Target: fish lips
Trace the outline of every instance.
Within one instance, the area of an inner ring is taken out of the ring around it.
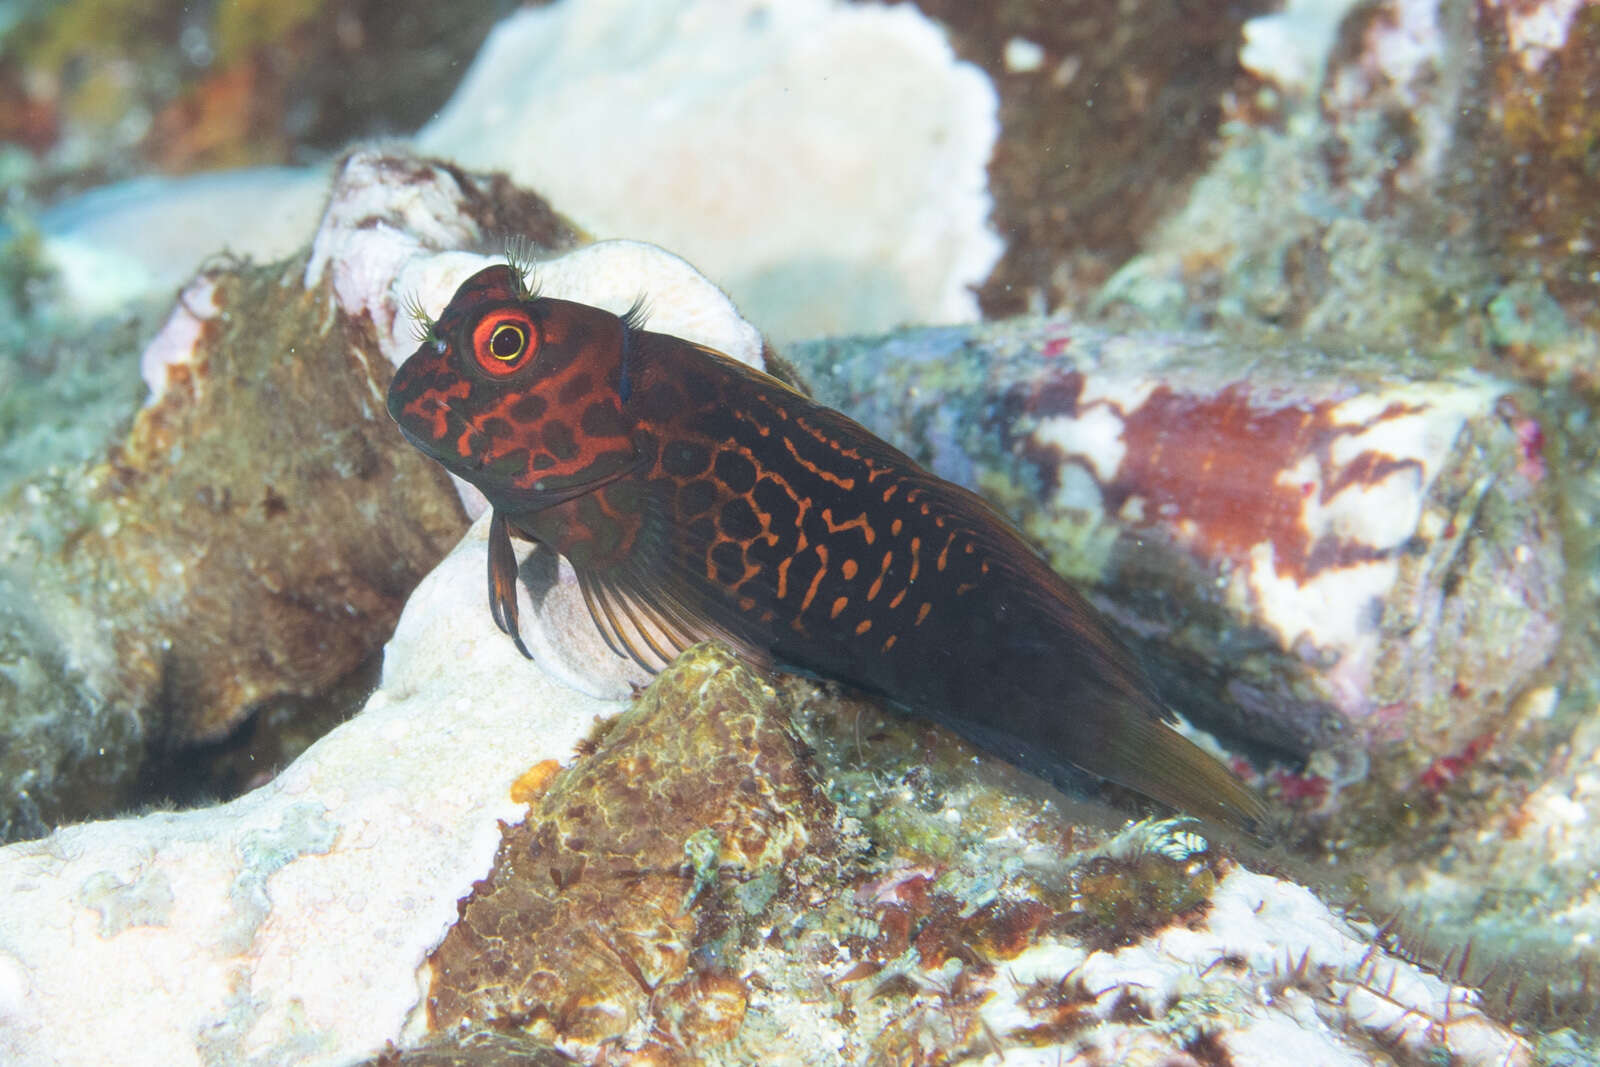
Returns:
[[[434,411],[425,419],[406,412],[407,400],[401,391],[391,389],[387,398],[388,412],[409,444],[455,473],[468,478],[483,466],[480,447],[482,434],[445,402],[436,400]],[[444,415],[445,433],[437,437],[431,432],[434,419],[439,414]],[[470,450],[464,455],[457,447],[465,435]]]

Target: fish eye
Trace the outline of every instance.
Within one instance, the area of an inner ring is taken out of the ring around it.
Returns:
[[[519,309],[509,308],[492,312],[482,318],[473,331],[473,346],[478,366],[491,375],[502,376],[515,372],[524,366],[538,345],[536,327],[527,314]]]
[[[527,338],[526,332],[520,325],[505,323],[494,328],[489,341],[489,350],[494,357],[503,361],[508,361],[520,355],[526,346]]]

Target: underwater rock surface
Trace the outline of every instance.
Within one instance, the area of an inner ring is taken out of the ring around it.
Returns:
[[[1076,306],[1136,250],[1149,230],[1179,204],[1212,159],[1229,98],[1246,73],[1237,54],[1245,20],[1273,6],[1268,0],[1191,6],[1154,0],[1114,3],[971,3],[964,0],[915,0],[915,6],[946,26],[956,53],[988,74],[998,96],[999,135],[988,163],[988,187],[994,199],[993,226],[1005,238],[1005,251],[976,291],[986,319]]]
[[[446,105],[408,140],[413,150],[480,172],[499,172],[542,194],[596,238],[623,237],[662,244],[694,261],[778,338],[888,328],[904,321],[962,321],[978,313],[971,289],[986,277],[1004,245],[987,220],[992,202],[984,173],[997,132],[995,88],[979,69],[957,59],[942,28],[910,5],[890,7],[825,0],[709,0],[669,5],[629,0],[570,0],[516,10],[499,22],[470,64],[440,54],[485,31],[486,7],[438,32],[439,49],[386,64],[360,50],[337,61],[367,70],[342,95],[357,98],[392,81],[396,69],[436,71],[450,59],[466,74]],[[262,167],[168,179],[146,178],[96,191],[42,215],[43,260],[58,273],[57,288],[71,309],[105,309],[131,296],[180,285],[203,257],[225,247],[259,258],[277,258],[298,249],[327,178],[321,168]],[[298,92],[249,81],[263,60],[241,54],[230,66],[243,82],[198,86],[200,100],[221,97],[223,108],[259,101],[254,120],[283,111],[286,97],[314,93],[325,64],[313,63]],[[395,11],[352,11],[343,21],[393,21],[409,28],[374,31],[375,43],[397,47],[417,26],[441,22],[437,11],[404,5]],[[216,148],[242,162],[263,152],[269,132],[255,128]],[[319,37],[321,17],[305,11],[310,53],[341,50],[339,33]],[[286,162],[281,139],[268,157]],[[192,34],[210,17],[196,11]],[[279,59],[291,70],[306,56]],[[216,133],[233,130],[225,112]]]
[[[890,328],[903,321],[948,322],[974,318],[977,308],[969,289],[987,276],[1003,245],[990,226],[986,168],[997,131],[994,88],[981,71],[956,59],[941,28],[910,4],[895,7],[824,0],[700,0],[668,5],[632,0],[570,0],[520,11],[497,25],[449,103],[413,139],[417,150],[481,170],[499,170],[548,197],[596,237],[626,236],[670,247],[716,280],[775,339]]]
[[[101,464],[46,472],[10,490],[0,530],[0,756],[0,840],[39,835],[54,825],[126,806],[148,761],[187,745],[224,736],[257,708],[285,697],[315,697],[363,663],[383,642],[407,594],[465,527],[447,477],[403,441],[383,408],[391,366],[416,346],[408,304],[437,312],[461,279],[493,259],[510,233],[547,252],[570,249],[577,237],[541,200],[505,182],[407,156],[359,153],[342,162],[309,251],[273,266],[221,263],[192,281],[141,359],[150,397],[130,433]],[[637,242],[602,242],[540,266],[540,281],[551,293],[624,309],[644,290],[661,302],[660,327],[759,362],[763,342],[717,289],[675,256]]]
[[[460,533],[463,521],[446,483],[394,442],[391,428],[377,419],[388,371],[361,351],[372,344],[362,324],[338,321],[325,293],[307,292],[280,269],[252,268],[210,275],[189,288],[177,318],[199,313],[178,378],[102,464],[48,472],[12,490],[0,524],[0,567],[7,663],[22,665],[0,684],[1,837],[12,838],[123,805],[146,757],[175,745],[218,736],[275,696],[316,694],[375,651],[413,584]]]
[[[910,331],[878,341],[832,341],[792,347],[787,354],[823,398],[912,449],[937,473],[985,492],[1010,509],[1059,569],[1089,583],[1116,620],[1149,650],[1182,710],[1237,737],[1301,756],[1322,752],[1329,778],[1359,779],[1369,756],[1402,760],[1414,774],[1502,725],[1511,704],[1549,663],[1562,637],[1565,566],[1559,520],[1545,485],[1541,424],[1513,385],[1477,374],[1285,347],[1255,349],[1181,333],[1116,335],[1069,319],[998,323],[969,330]]]
[[[459,535],[464,522],[445,478],[397,437],[382,405],[390,370],[370,312],[325,285],[303,285],[304,258],[270,266],[218,265],[186,286],[165,326],[145,350],[143,372],[153,392],[126,439],[88,469],[55,469],[11,490],[0,524],[0,563],[8,662],[21,665],[0,683],[0,731],[4,731],[0,838],[34,835],[59,822],[125,805],[145,760],[175,746],[220,736],[269,699],[318,694],[379,647],[410,590]],[[415,166],[399,189],[416,211],[445,210],[428,221],[458,246],[491,220],[520,226],[547,246],[570,245],[573,235],[536,199],[500,184]],[[420,202],[416,182],[448,179],[455,199]],[[327,218],[337,221],[348,182],[331,199]]]
[[[660,1027],[679,1045],[706,1051],[738,1032],[751,994],[713,947],[782,892],[801,893],[785,870],[809,848],[825,852],[836,821],[782,716],[771,713],[777,694],[725,652],[702,646],[685,654],[606,733],[598,752],[580,762],[532,805],[526,821],[506,832],[493,870],[461,905],[461,918],[431,957],[430,1024],[435,1029],[518,1027],[539,1038],[592,1047],[620,1040],[636,1047]]]
[[[1266,1063],[1287,1041],[1319,1063],[1363,1063],[1380,1042],[1420,1057],[1448,1052],[1463,1062],[1528,1063],[1529,1047],[1476,1010],[1471,992],[1401,965],[1297,886],[1246,871],[1175,821],[1076,837],[1051,804],[994,795],[1014,782],[970,780],[971,749],[941,731],[894,723],[887,733],[924,735],[906,747],[874,730],[866,772],[832,762],[841,754],[859,764],[863,742],[846,734],[861,709],[830,709],[807,682],[769,687],[725,653],[701,646],[678,660],[607,733],[596,752],[565,772],[506,836],[494,870],[462,905],[462,918],[434,955],[429,1021],[440,1033],[416,1053],[418,1063],[452,1048],[456,1062],[498,1062],[513,1034],[521,1051],[598,1063],[621,1051],[633,1062],[946,1063],[996,1053],[1006,1062],[1050,1062],[1063,1053],[1127,1062],[1211,1051]],[[916,775],[899,762],[921,746],[934,767],[913,802],[942,833],[881,814]],[[858,787],[876,773],[899,783],[878,794]],[[792,717],[815,750],[798,747],[783,725]],[[475,1035],[493,1038],[473,1057]]]
[[[1251,872],[1179,823],[1138,823],[1117,834],[1075,822],[1054,793],[937,729],[828,697],[810,681],[765,682],[714,648],[693,649],[596,739],[585,735],[621,706],[567,690],[521,659],[482,608],[483,522],[413,594],[386,654],[383,683],[361,714],[320,741],[273,782],[223,807],[68,828],[0,851],[0,1055],[8,1064],[270,1062],[593,1062],[622,1050],[637,1062],[780,1061],[850,1064],[914,1058],[937,1063],[999,1051],[1024,1063],[1080,1054],[1113,1060],[1233,1055],[1242,1063],[1294,1046],[1307,1062],[1360,1064],[1385,1050],[1487,1066],[1530,1063],[1527,1043],[1482,1014],[1472,992],[1394,957],[1372,926],[1338,917],[1300,886]]]
[[[1590,164],[1600,22],[1596,0],[1243,3],[1195,11],[1157,0],[1110,5],[964,4],[933,0],[884,7],[819,0],[653,5],[632,0],[570,0],[510,14],[466,66],[495,11],[446,19],[431,7],[308,9],[262,20],[226,7],[182,16],[185,63],[154,50],[178,25],[100,19],[85,0],[21,33],[20,75],[0,74],[0,100],[14,100],[19,141],[55,143],[43,170],[67,186],[128,172],[119,152],[144,139],[144,165],[195,166],[326,151],[340,123],[429,114],[453,67],[470,70],[445,111],[412,141],[474,167],[501,167],[549,195],[596,233],[660,239],[730,286],[746,309],[780,339],[967,317],[977,301],[990,316],[1094,307],[1140,323],[1189,327],[1260,325],[1395,349],[1486,352],[1534,380],[1576,377],[1593,393],[1600,350],[1600,274],[1594,270],[1596,176]],[[248,249],[266,195],[309,211],[320,181],[263,170],[194,178],[136,211],[132,226],[72,229],[70,204],[45,227],[76,303],[124,291],[95,262],[139,260],[151,281],[172,261],[152,238],[214,231],[235,250]],[[201,228],[165,224],[211,194],[230,205]],[[216,68],[154,122],[146,111],[216,59]],[[209,37],[234,43],[209,57]]]
[[[487,548],[481,527],[416,588],[385,655],[384,679],[362,713],[323,738],[272,782],[224,806],[74,826],[0,852],[0,1062],[23,1064],[345,1063],[398,1039],[423,994],[417,970],[456,918],[456,902],[490,866],[504,821],[520,820],[524,809],[512,787],[530,766],[570,758],[595,720],[620,707],[559,685],[526,664],[482,608]]]
[[[1288,4],[1246,22],[1240,58],[1250,73],[1222,96],[1223,116],[1207,169],[1188,189],[1186,203],[1141,234],[1141,248],[1098,292],[1062,302],[1146,325],[1232,330],[1270,327],[1331,344],[1424,352],[1448,360],[1467,351],[1533,382],[1572,380],[1593,397],[1600,363],[1600,271],[1595,270],[1597,173],[1592,163],[1600,73],[1600,5],[1593,0],[1457,3],[1437,0]]]

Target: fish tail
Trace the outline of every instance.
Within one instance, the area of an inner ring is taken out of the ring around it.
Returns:
[[[1141,709],[1129,709],[1119,716],[1114,727],[1104,731],[1091,768],[1096,773],[1178,809],[1239,830],[1264,843],[1271,841],[1268,808],[1260,796],[1217,760],[1165,722],[1147,714]]]

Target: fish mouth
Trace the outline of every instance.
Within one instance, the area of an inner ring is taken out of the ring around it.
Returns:
[[[462,416],[445,404],[436,401],[429,418],[443,415],[446,431],[438,437],[416,428],[416,419],[402,411],[397,413],[392,404],[391,414],[403,437],[416,449],[453,471],[465,474],[481,470],[485,464],[480,449],[476,447],[483,435]],[[465,455],[446,443],[460,441],[464,434],[467,438],[471,450]]]
[[[431,443],[414,432],[404,423],[396,419],[397,427],[403,436],[412,446],[425,453],[431,455],[433,451]]]
[[[404,438],[413,446],[429,456],[435,456],[439,449],[439,445],[432,437],[413,428],[410,418],[400,411],[395,410],[397,405],[391,404],[390,414]]]

